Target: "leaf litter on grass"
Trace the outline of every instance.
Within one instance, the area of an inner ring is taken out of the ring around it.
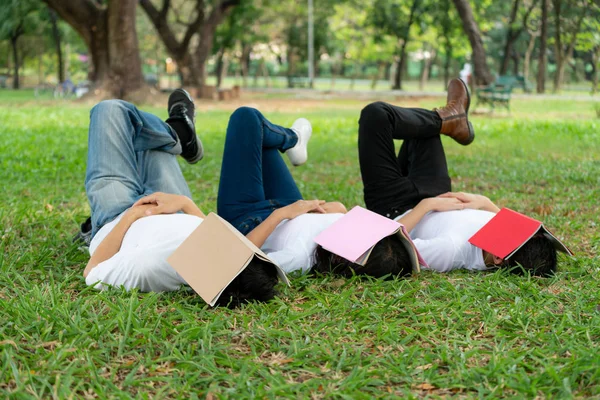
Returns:
[[[82,189],[89,105],[57,106],[52,102],[16,106],[1,146],[0,180],[8,183],[0,214],[3,255],[0,264],[0,319],[8,322],[0,326],[0,391],[8,396],[65,397],[177,397],[197,393],[215,398],[311,397],[315,398],[400,396],[423,397],[591,397],[600,395],[600,355],[590,351],[600,337],[598,242],[597,228],[600,139],[597,122],[588,119],[566,120],[559,104],[527,103],[528,116],[472,117],[478,140],[466,148],[444,139],[455,190],[484,192],[505,205],[541,219],[577,253],[573,260],[562,256],[559,275],[551,280],[526,279],[500,273],[424,273],[407,281],[349,280],[295,276],[292,288],[281,288],[282,298],[266,305],[249,305],[238,310],[210,309],[189,292],[157,295],[117,291],[98,293],[86,287],[81,275],[87,257],[68,242],[77,228],[77,218],[89,212]],[[311,142],[311,164],[292,170],[306,196],[334,193],[347,205],[362,204],[362,189],[355,148],[358,112],[368,101],[285,100],[274,106],[269,99],[249,98],[276,122],[291,121],[300,116],[308,117],[318,133]],[[181,164],[195,199],[207,210],[215,210],[223,135],[229,114],[238,103],[202,104],[203,140],[212,157],[193,167]],[[69,128],[69,140],[59,142],[53,133]],[[426,107],[438,100],[421,99],[417,105]],[[149,109],[165,117],[165,107]],[[126,335],[129,308],[134,309]],[[0,121],[8,111],[0,108]],[[71,127],[60,123],[69,117]]]

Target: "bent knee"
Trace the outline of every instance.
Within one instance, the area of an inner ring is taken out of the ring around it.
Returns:
[[[244,106],[238,108],[231,114],[230,119],[230,123],[235,122],[246,122],[256,120],[258,110],[251,107]]]
[[[104,116],[112,114],[119,112],[126,111],[134,105],[123,100],[115,99],[109,100],[104,100],[95,105],[91,110],[91,115],[100,115]]]
[[[386,103],[381,101],[377,101],[369,104],[362,109],[359,120],[359,124],[378,122],[378,121],[387,120],[387,114],[386,109],[389,105]]]
[[[241,140],[245,141],[252,140],[256,140],[262,133],[260,126],[259,112],[255,108],[247,107],[240,107],[231,114],[228,125],[227,132],[228,140],[234,140],[238,142]]]

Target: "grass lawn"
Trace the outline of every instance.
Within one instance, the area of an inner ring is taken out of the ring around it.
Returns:
[[[410,279],[397,281],[317,279],[293,276],[291,289],[280,285],[281,296],[269,304],[252,304],[236,310],[208,308],[198,296],[186,293],[146,294],[116,290],[100,292],[87,288],[81,274],[88,256],[70,242],[77,226],[89,213],[83,185],[86,161],[89,104],[33,100],[27,93],[0,92],[0,181],[2,185],[0,216],[0,397],[5,398],[255,398],[346,398],[455,396],[462,397],[600,397],[600,299],[599,216],[600,180],[600,124],[591,102],[513,101],[511,114],[477,115],[472,118],[477,140],[466,148],[444,139],[454,189],[485,193],[497,203],[540,218],[577,253],[575,258],[560,257],[560,272],[552,279],[523,278],[502,273],[423,273]],[[290,124],[300,115],[310,118],[314,127],[309,163],[292,171],[305,197],[344,201],[346,205],[363,204],[356,146],[357,116],[365,101],[351,100],[311,101],[257,96],[233,103],[200,103],[197,128],[206,148],[205,160],[194,166],[181,163],[195,199],[204,211],[215,210],[220,165],[227,117],[236,105],[257,104],[275,123]],[[432,107],[436,100],[421,99],[411,104]],[[163,107],[145,109],[166,117]]]

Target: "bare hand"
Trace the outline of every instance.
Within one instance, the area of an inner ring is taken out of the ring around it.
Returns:
[[[322,206],[326,203],[324,200],[299,200],[294,203],[287,206],[281,208],[277,210],[281,215],[282,219],[293,219],[298,216],[304,214],[311,212],[320,213],[326,213]]]
[[[157,192],[139,199],[133,206],[134,207],[144,205],[151,205],[145,211],[145,215],[172,214],[183,210],[192,200],[182,195],[169,194],[160,192]]]
[[[148,215],[149,214],[146,214],[147,211],[153,209],[151,208],[157,207],[153,204],[147,204],[135,205],[135,203],[132,207],[127,210],[124,216],[129,217],[134,221],[144,217]]]
[[[321,206],[326,213],[347,213],[347,210],[345,206],[340,202],[326,202]]]
[[[448,192],[438,196],[438,198],[451,198],[456,199],[462,202],[465,208],[474,209],[480,209],[484,208],[489,201],[487,197],[481,195],[462,192]]]
[[[427,208],[431,211],[436,211],[441,212],[446,211],[461,210],[466,208],[464,203],[458,199],[451,197],[434,197],[423,200],[427,203]]]

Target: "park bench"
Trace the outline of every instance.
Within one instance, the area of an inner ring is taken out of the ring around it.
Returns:
[[[478,104],[488,104],[493,112],[497,104],[498,105],[503,106],[510,112],[510,102],[513,89],[517,87],[522,88],[524,92],[531,92],[531,86],[523,76],[500,76],[491,84],[485,87],[476,89]]]
[[[6,88],[7,86],[7,84],[8,76],[4,75],[0,75],[0,88]]]

